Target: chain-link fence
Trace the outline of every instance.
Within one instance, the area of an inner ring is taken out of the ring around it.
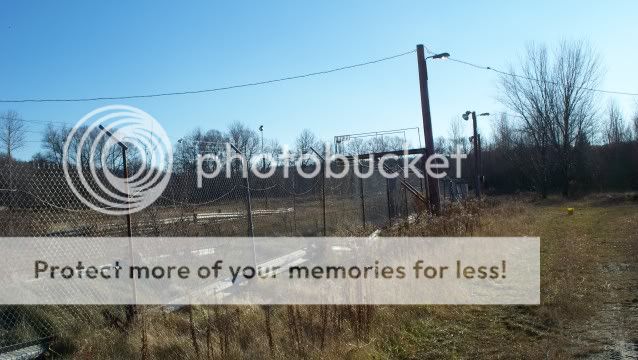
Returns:
[[[400,172],[400,177],[388,179],[379,172],[376,162],[351,160],[348,164],[331,163],[333,173],[341,173],[346,166],[351,169],[342,178],[326,178],[323,174],[326,170],[323,163],[310,164],[301,170],[307,174],[317,173],[308,179],[291,166],[287,177],[283,167],[276,168],[273,175],[264,179],[251,175],[247,180],[237,175],[203,179],[202,186],[198,187],[195,171],[180,171],[173,174],[165,190],[153,205],[131,216],[132,235],[157,237],[186,236],[330,236],[360,234],[366,227],[369,232],[396,219],[407,218],[423,209],[424,189],[422,179],[411,173],[406,179],[398,162],[388,166],[389,173]],[[147,326],[149,321],[168,321],[167,316],[178,316],[186,323],[193,323],[192,309],[188,307],[178,315],[165,307],[105,306],[0,306],[0,356],[29,356],[40,353],[50,347],[60,353],[79,351],[77,342],[69,341],[69,337],[98,339],[98,343],[112,344],[112,358],[134,354],[138,357],[147,358],[149,335],[155,338],[182,336],[190,331],[174,324],[163,328]],[[0,235],[19,237],[82,237],[127,236],[126,217],[105,215],[86,206],[72,193],[60,166],[11,163],[0,164]],[[213,310],[218,321],[213,326],[219,331],[233,331],[231,321],[218,320],[234,316],[225,309],[206,309],[208,317]],[[70,176],[86,198],[92,198],[79,183],[77,173]],[[365,178],[355,175],[353,167],[371,175]],[[259,261],[266,261],[271,254],[255,254]],[[197,347],[199,334],[190,334],[191,340]],[[98,249],[82,249],[87,255]],[[220,338],[220,348],[223,353],[224,338]],[[122,349],[124,343],[131,348]]]

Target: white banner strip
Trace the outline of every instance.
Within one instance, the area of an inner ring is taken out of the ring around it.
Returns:
[[[4,261],[0,265],[0,304],[332,304],[540,304],[540,238],[301,238],[176,238],[0,238]]]

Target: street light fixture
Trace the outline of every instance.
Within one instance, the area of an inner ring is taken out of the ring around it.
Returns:
[[[442,53],[441,53],[430,56],[426,58],[438,59],[447,60],[450,56],[450,54],[446,52]]]

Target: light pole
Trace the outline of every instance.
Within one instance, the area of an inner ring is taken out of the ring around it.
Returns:
[[[434,154],[434,145],[432,129],[430,106],[429,102],[427,66],[426,62],[428,58],[435,59],[446,59],[450,57],[449,53],[442,53],[430,56],[426,58],[424,54],[424,46],[420,44],[416,47],[418,65],[421,101],[425,146],[424,172],[427,181],[429,197],[428,198],[430,209],[434,213],[438,214],[440,210],[440,201],[438,184],[438,180],[430,177],[425,169],[428,158]]]
[[[461,116],[464,120],[468,121],[471,114],[473,126],[473,136],[469,139],[473,143],[474,155],[475,181],[475,195],[479,200],[481,196],[480,181],[481,174],[480,173],[480,138],[477,131],[477,116],[475,111],[467,111]],[[478,116],[489,116],[489,113],[482,113]]]

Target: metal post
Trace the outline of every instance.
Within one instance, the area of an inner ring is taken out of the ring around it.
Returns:
[[[244,185],[246,189],[246,205],[247,217],[248,227],[247,231],[248,237],[254,237],[254,231],[252,215],[251,195],[250,188],[249,178],[249,174],[245,174],[247,175],[244,179]],[[242,152],[234,145],[230,143],[230,145],[234,151],[243,156]],[[254,248],[254,242],[253,245]]]
[[[270,186],[265,184],[266,188],[267,189],[263,190],[265,198],[265,208],[268,209],[269,207],[268,200],[269,202],[268,193]],[[265,166],[264,169],[263,171],[265,171]]]
[[[482,155],[482,149],[481,138],[480,134],[477,134],[478,138],[479,161],[479,188],[480,190],[483,185],[484,178],[483,174]]]
[[[250,185],[249,180],[247,175],[244,179],[244,183],[246,190],[246,209],[247,213],[248,229],[247,233],[249,237],[254,237],[254,230],[252,214],[251,196]]]
[[[311,147],[310,148],[319,158],[321,162],[321,166],[322,188],[322,212],[323,226],[322,233],[324,237],[325,237],[327,233],[326,228],[326,201],[325,182],[326,178],[325,177],[325,167],[327,166],[324,157]]]
[[[475,194],[478,200],[481,196],[480,187],[480,182],[479,161],[480,151],[478,139],[477,128],[477,122],[476,111],[471,112],[473,124],[473,137],[474,157],[475,179]]]
[[[293,207],[293,233],[296,234],[297,227],[296,214],[296,168],[294,173],[293,171],[292,179]]]
[[[407,220],[409,220],[409,206],[407,192],[407,188],[403,187],[403,192],[405,208],[405,213],[406,223],[407,225]]]
[[[254,238],[254,230],[252,214],[251,195],[249,179],[249,172],[244,179],[244,184],[246,191],[246,207],[248,227],[247,232],[248,237],[251,238],[253,255],[253,260],[255,268],[257,268],[256,250],[256,246]],[[232,144],[230,144],[233,150],[243,157],[243,154],[237,147]],[[247,161],[246,159],[242,159],[242,169],[243,167],[243,161]]]
[[[99,125],[99,129],[105,132],[108,137],[113,138],[117,142],[120,147],[122,152],[123,170],[124,183],[127,200],[127,206],[128,210],[126,215],[127,229],[127,234],[129,238],[132,237],[132,229],[130,207],[130,199],[128,183],[127,181],[128,177],[128,169],[126,151],[127,151],[127,147],[122,141],[118,139],[109,131],[103,126]]]
[[[99,129],[105,132],[108,137],[115,139],[122,151],[122,158],[123,174],[126,198],[127,200],[127,209],[126,218],[128,242],[129,248],[130,266],[134,266],[135,264],[134,254],[132,242],[132,223],[130,209],[130,198],[128,182],[128,177],[127,150],[127,146],[119,139],[118,139],[109,131],[104,126],[98,125]],[[137,299],[136,282],[133,277],[132,281],[134,305],[127,305],[125,311],[127,324],[134,322],[137,314],[136,303],[137,305]]]
[[[11,155],[9,154],[8,157],[8,164],[9,164],[8,168],[9,188],[8,186],[9,194],[9,216],[8,227],[10,236],[19,235],[16,231],[13,222],[13,217],[15,213],[14,211],[15,193],[17,189],[17,185],[14,189],[13,174],[13,168]],[[10,147],[8,152],[10,153]]]
[[[426,160],[434,153],[434,147],[428,89],[427,82],[428,81],[426,60],[424,53],[424,46],[420,43],[417,47],[417,55],[420,89],[422,113],[425,145],[424,174],[427,180],[429,194],[428,198],[431,212],[438,214],[440,209],[440,204],[439,191],[436,179],[430,178],[425,170]]]
[[[126,157],[127,152],[127,148],[124,144],[120,143],[121,148],[122,152],[123,162],[123,173],[124,179],[125,189],[127,200],[127,204],[128,210],[126,215],[127,229],[127,234],[129,238],[132,237],[132,224],[130,210],[130,203],[128,181],[127,183],[128,178],[128,174],[127,155]]]
[[[391,204],[390,191],[390,179],[388,178],[386,178],[386,190],[387,202],[388,216],[388,220],[391,220],[392,218]]]
[[[322,161],[322,169],[321,173],[322,179],[322,214],[323,224],[322,233],[324,237],[327,235],[326,226],[326,198],[325,181],[326,183],[325,174],[325,161]]]
[[[364,183],[363,176],[359,176],[360,190],[360,198],[361,204],[362,222],[364,229],[366,224],[365,209],[364,186]],[[360,169],[361,168],[361,164],[359,164]]]
[[[261,142],[262,162],[262,173],[265,173],[266,167],[266,160],[264,150],[264,143],[263,130],[263,126],[262,124],[259,128],[259,129],[261,133]],[[265,208],[268,209],[268,191],[266,190],[264,191],[265,199]]]

